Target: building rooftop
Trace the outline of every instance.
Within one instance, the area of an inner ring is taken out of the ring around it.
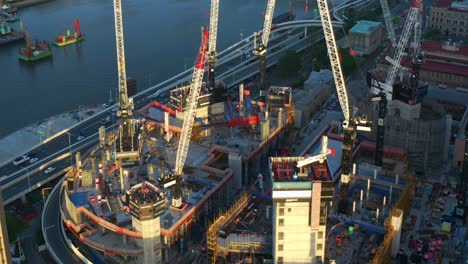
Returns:
[[[152,203],[159,200],[164,199],[164,194],[157,187],[152,184],[148,182],[144,182],[139,184],[132,186],[128,193],[129,193],[131,200],[132,200],[137,204],[141,204]]]
[[[364,34],[368,34],[372,33],[375,29],[381,25],[381,23],[372,21],[361,20],[349,30],[349,32],[356,33]]]
[[[426,40],[421,43],[421,50],[425,52],[437,52],[458,55],[463,57],[458,58],[461,59],[468,56],[468,45],[466,45],[462,42],[457,42],[455,43],[451,42],[447,42],[428,40]]]

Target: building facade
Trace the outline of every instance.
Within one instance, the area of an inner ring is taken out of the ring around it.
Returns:
[[[451,86],[468,87],[468,46],[461,42],[455,42],[423,41],[421,45],[421,50],[424,54],[424,62],[421,66],[420,73],[420,80],[434,82],[441,84],[445,84]],[[403,62],[404,66],[410,66],[410,59],[406,58]]]
[[[3,201],[1,190],[1,187],[0,189],[0,263],[11,263],[11,253],[10,249],[9,240],[6,223],[6,218],[4,210]]]
[[[464,38],[468,38],[468,1],[466,0],[462,1],[444,0],[434,2],[430,9],[429,24],[429,28],[435,29],[439,31],[444,35],[450,35]]]
[[[356,55],[368,55],[375,51],[382,43],[383,35],[383,29],[382,24],[378,22],[361,20],[354,26],[348,31],[348,36],[351,46],[356,53]]]
[[[277,158],[270,158],[270,164],[272,173],[273,223],[273,244],[272,248],[274,263],[323,263],[325,254],[326,230],[327,209],[331,202],[333,196],[334,184],[332,180],[316,180],[312,174],[307,173],[308,168],[303,171],[297,170],[296,163],[304,157],[279,157]]]

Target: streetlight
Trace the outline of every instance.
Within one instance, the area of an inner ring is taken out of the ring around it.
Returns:
[[[82,117],[82,113],[81,109],[83,108],[83,111],[85,109],[84,105],[79,105],[78,108],[79,120],[81,123]]]
[[[242,49],[238,49],[239,53],[240,51],[240,56],[241,64],[242,66],[243,61],[242,60],[243,56],[242,58],[243,52],[243,50]]]
[[[68,136],[69,147],[70,157],[70,166],[74,165],[72,163],[73,158],[71,146],[71,134],[69,132],[65,131],[64,134],[65,132]]]
[[[52,187],[45,187],[47,188],[42,188],[41,190],[42,198],[45,205],[46,198],[44,198],[50,194],[50,189],[51,191]],[[49,191],[49,192],[46,196],[45,191]]]

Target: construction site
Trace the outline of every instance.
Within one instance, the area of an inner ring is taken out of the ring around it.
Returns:
[[[100,251],[105,258],[120,263],[179,263],[192,261],[183,258],[191,242],[206,241],[209,261],[213,263],[388,263],[400,253],[404,219],[409,214],[416,187],[415,170],[423,171],[438,164],[431,158],[445,160],[452,121],[438,105],[423,102],[426,86],[418,81],[418,67],[422,62],[416,39],[412,74],[398,73],[399,64],[411,31],[418,17],[421,1],[415,0],[410,9],[400,41],[395,47],[385,82],[377,72],[368,75],[372,102],[377,102],[376,107],[370,107],[370,119],[350,105],[335,39],[327,1],[317,0],[339,103],[344,117],[340,124],[332,124],[322,130],[300,155],[293,156],[287,151],[281,153],[282,157],[273,157],[278,150],[286,147],[283,139],[296,123],[292,87],[266,86],[266,54],[276,0],[268,0],[263,31],[255,34],[253,54],[258,57],[259,65],[258,85],[259,95],[255,95],[242,84],[238,87],[228,87],[221,81],[215,80],[216,41],[219,0],[211,0],[210,28],[202,28],[202,38],[191,81],[187,86],[175,88],[170,92],[170,103],[166,105],[154,100],[141,109],[135,109],[127,90],[120,0],[114,0],[120,100],[117,114],[119,118],[118,129],[106,132],[103,126],[99,131],[99,144],[84,161],[77,153],[76,164],[67,173],[60,197],[60,210],[65,225],[82,244]],[[375,143],[364,138],[361,133],[375,137]],[[227,92],[228,88],[236,90],[235,96]],[[302,107],[301,114],[308,115],[306,107]],[[205,67],[209,77],[204,81]]]

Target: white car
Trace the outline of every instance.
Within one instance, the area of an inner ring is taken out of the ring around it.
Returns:
[[[55,170],[55,168],[53,167],[48,167],[45,171],[46,174],[51,172]]]
[[[38,158],[33,158],[29,160],[29,163],[34,163],[38,161]]]
[[[86,137],[82,136],[78,136],[77,139],[77,141],[80,141],[84,139]]]

